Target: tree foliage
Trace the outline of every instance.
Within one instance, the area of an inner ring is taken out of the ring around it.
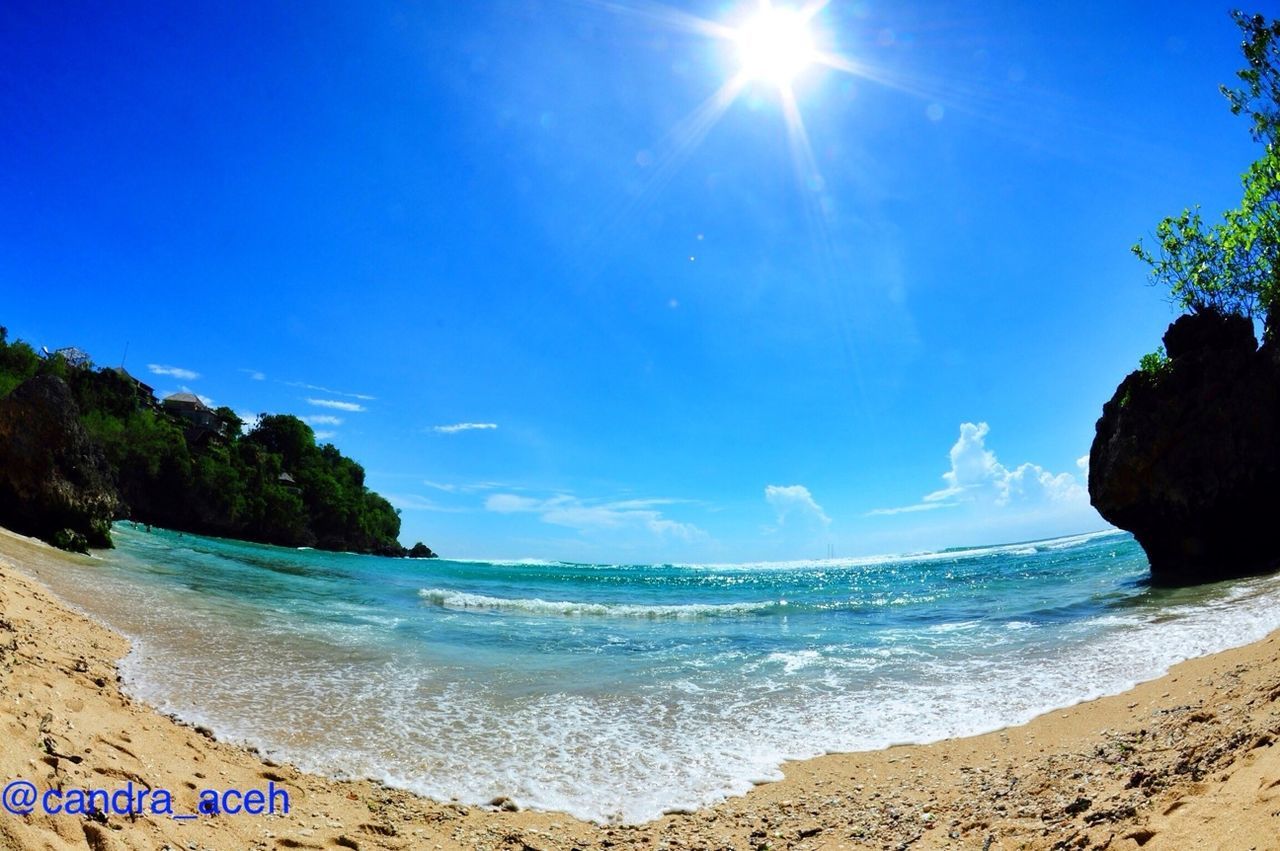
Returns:
[[[160,405],[138,382],[115,370],[70,366],[60,357],[42,358],[26,342],[8,342],[6,329],[0,328],[0,398],[35,374],[55,374],[67,381],[75,398],[83,425],[105,454],[127,518],[175,529],[292,546],[401,555],[399,513],[382,497],[366,488],[364,469],[329,443],[318,447],[311,427],[290,415],[264,415],[246,435],[243,421],[230,408],[217,408],[215,429],[200,429]]]
[[[1250,117],[1252,136],[1264,147],[1261,155],[1242,176],[1243,196],[1239,206],[1224,213],[1220,222],[1207,227],[1197,207],[1164,219],[1156,228],[1157,247],[1153,253],[1140,241],[1132,251],[1151,266],[1151,282],[1168,287],[1173,301],[1193,312],[1211,309],[1262,319],[1267,339],[1272,339],[1280,322],[1280,22],[1236,11],[1232,15],[1245,36],[1242,47],[1247,66],[1236,73],[1242,85],[1238,88],[1221,87],[1233,113]]]

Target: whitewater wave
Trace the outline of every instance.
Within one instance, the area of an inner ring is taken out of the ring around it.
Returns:
[[[655,619],[702,618],[746,615],[784,609],[788,606],[786,601],[774,601],[722,604],[696,604],[662,605],[622,604],[543,600],[536,598],[505,598],[441,589],[422,589],[417,593],[426,602],[446,609],[504,611],[541,615]]]

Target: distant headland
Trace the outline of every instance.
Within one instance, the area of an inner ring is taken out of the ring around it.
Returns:
[[[384,498],[366,487],[364,469],[330,444],[317,445],[312,427],[292,415],[263,415],[250,428],[228,407],[212,408],[194,394],[182,392],[157,400],[153,389],[121,367],[96,369],[86,353],[74,347],[41,354],[24,341],[9,342],[7,330],[0,326],[0,524],[74,551],[111,546],[110,523],[120,518],[177,530],[272,544],[392,556],[435,557],[422,542],[407,550],[399,543],[400,513]]]

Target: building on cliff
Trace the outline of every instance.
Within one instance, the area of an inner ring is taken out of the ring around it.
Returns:
[[[151,405],[155,405],[154,392],[154,388],[131,374],[123,366],[111,368],[111,371],[138,390],[144,399],[148,401]]]
[[[194,394],[187,392],[181,392],[165,397],[162,404],[166,410],[188,421],[192,426],[201,431],[217,432],[219,428],[219,421],[214,411],[210,408]]]
[[[61,357],[68,365],[75,368],[86,367],[91,366],[91,359],[89,354],[84,350],[74,346],[68,346],[50,352],[47,347],[43,348],[43,354],[47,358]]]

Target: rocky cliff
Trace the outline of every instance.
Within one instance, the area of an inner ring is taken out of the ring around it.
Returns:
[[[0,402],[0,525],[43,539],[69,549],[111,546],[109,526],[117,507],[117,497],[108,466],[100,448],[89,437],[80,423],[78,408],[66,383],[60,378],[45,375],[28,379]]]
[[[1179,317],[1163,335],[1168,362],[1150,364],[1126,377],[1102,411],[1090,453],[1089,492],[1093,505],[1107,521],[1131,532],[1147,553],[1154,581],[1161,584],[1191,584],[1268,571],[1280,567],[1280,536],[1270,525],[1280,519],[1280,353],[1274,343],[1258,346],[1250,319],[1208,311]]]

